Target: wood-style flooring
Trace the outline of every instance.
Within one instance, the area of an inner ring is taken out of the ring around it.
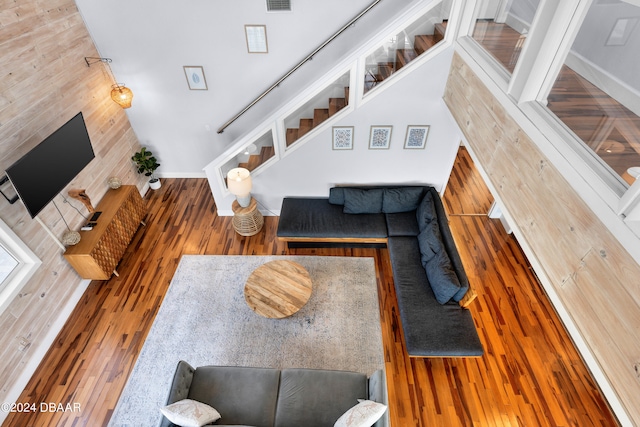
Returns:
[[[392,426],[615,426],[616,421],[533,274],[514,238],[505,233],[499,221],[490,219],[486,215],[492,200],[466,151],[461,148],[444,198],[452,229],[467,272],[479,295],[470,308],[486,352],[483,358],[409,358],[404,350],[402,333],[394,291],[391,267],[386,249],[293,249],[290,254],[374,257],[376,265]],[[119,267],[120,276],[107,281],[92,283],[19,399],[23,402],[78,403],[82,409],[78,412],[54,412],[11,414],[3,426],[106,426],[182,254],[240,254],[249,255],[284,254],[288,252],[276,237],[277,217],[266,217],[263,231],[253,237],[242,237],[234,233],[230,217],[218,217],[206,179],[165,179],[161,189],[145,196],[148,209],[147,225],[139,230]]]
[[[564,64],[548,96],[546,107],[564,123],[569,129],[607,164],[610,168],[623,177],[627,168],[640,165],[640,118],[635,114],[599,88]],[[512,74],[527,37],[519,33],[507,25],[485,20],[478,20],[472,37],[503,66]]]

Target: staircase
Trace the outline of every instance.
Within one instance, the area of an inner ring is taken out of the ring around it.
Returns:
[[[264,133],[257,139],[252,136],[237,141],[234,148],[220,158],[220,162],[213,162],[205,169],[210,180],[219,180],[222,190],[226,188],[226,172],[235,166],[254,171],[267,163],[271,164],[273,159],[279,159],[286,154],[286,149],[295,144],[317,127],[322,125],[349,105],[350,87],[355,84],[362,85],[364,94],[375,87],[437,44],[444,39],[447,20],[432,25],[428,24],[443,18],[437,15],[426,18],[427,28],[433,28],[433,34],[418,34],[414,32],[404,33],[385,38],[391,42],[383,42],[379,53],[367,54],[373,51],[372,46],[364,47],[354,54],[353,61],[359,56],[364,59],[364,66],[360,68],[357,62],[347,68],[348,61],[335,66],[336,73],[311,85],[309,90],[303,91],[297,108],[294,112],[281,108],[276,114],[275,124],[270,118],[258,127]],[[247,153],[245,148],[255,144],[261,147],[259,153]],[[407,12],[407,16],[412,20],[407,22],[416,23],[416,14],[423,19],[424,15]],[[278,122],[285,128],[282,135],[276,130]],[[241,163],[243,153],[249,159]],[[413,43],[405,43],[413,37]],[[396,36],[401,42],[394,41]],[[432,30],[423,30],[420,32],[429,32]],[[222,197],[227,196],[223,191]]]
[[[344,87],[344,98],[329,98],[328,103],[328,108],[318,108],[314,109],[313,118],[301,118],[299,121],[299,128],[286,128],[286,146],[289,147],[307,133],[348,105],[349,93],[349,87]]]
[[[428,50],[444,38],[446,27],[446,21],[441,23],[435,24],[434,35],[415,35],[414,40],[413,49],[396,49],[394,62],[382,62],[377,64],[377,73],[373,74],[370,73],[366,81],[364,89],[364,94],[369,91],[423,53]]]

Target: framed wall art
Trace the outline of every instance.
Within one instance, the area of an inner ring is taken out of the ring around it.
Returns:
[[[245,25],[245,33],[248,53],[268,53],[268,49],[266,29],[266,25]]]
[[[391,136],[392,130],[392,126],[371,126],[369,145],[369,149],[389,149],[390,145]]]
[[[407,131],[405,140],[404,149],[423,149],[425,148],[430,126],[416,126],[410,125],[407,127]]]
[[[618,18],[615,23],[611,30],[606,42],[606,46],[625,46],[628,41],[630,36],[638,22],[638,17],[630,17],[628,18]]]
[[[208,90],[207,85],[202,66],[183,66],[183,67],[188,84],[190,90]]]
[[[334,150],[349,150],[353,149],[354,127],[341,126],[337,126],[332,128],[332,146]]]

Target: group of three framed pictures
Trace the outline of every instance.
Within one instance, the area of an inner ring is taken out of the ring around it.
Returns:
[[[430,126],[409,125],[407,128],[404,145],[404,149],[421,149],[425,148]],[[354,126],[336,126],[332,128],[332,141],[334,150],[349,150],[353,149],[354,133]],[[369,149],[389,149],[391,140],[392,126],[371,126],[369,141]]]

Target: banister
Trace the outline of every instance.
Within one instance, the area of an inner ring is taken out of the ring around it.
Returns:
[[[364,15],[368,12],[382,0],[376,0],[368,6],[353,18],[307,56],[279,79],[261,94],[239,112],[221,126],[216,133],[221,134],[230,125],[234,122],[279,85],[303,65],[310,60],[320,51],[350,27]]]

